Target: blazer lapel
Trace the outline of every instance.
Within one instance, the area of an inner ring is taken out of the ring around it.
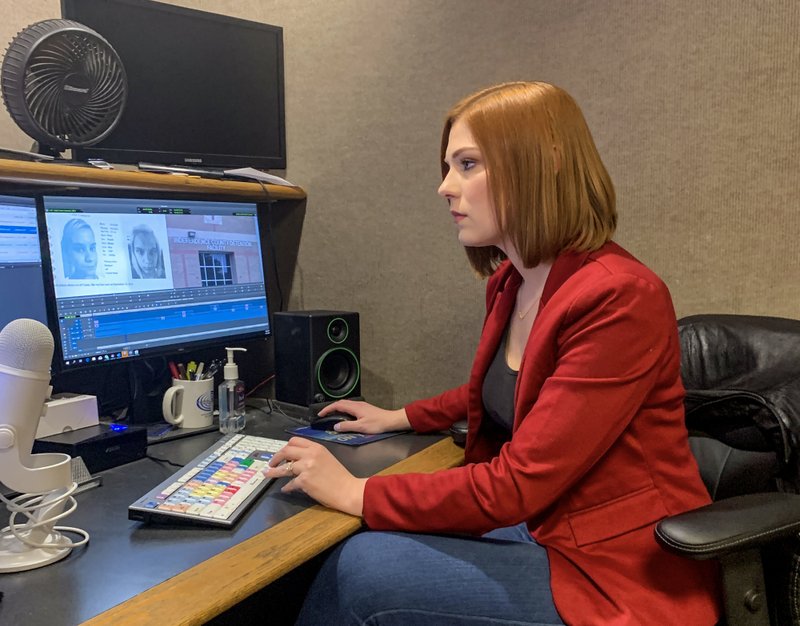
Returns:
[[[499,286],[485,320],[482,334],[477,349],[470,376],[469,395],[469,404],[470,412],[475,419],[470,420],[471,428],[477,430],[483,414],[482,391],[483,381],[487,371],[496,353],[515,304],[515,296],[521,282],[521,276],[511,266],[508,271],[508,275]]]
[[[586,251],[582,252],[565,252],[559,255],[554,262],[548,275],[543,291],[538,310],[541,311],[547,303],[561,286],[581,267],[585,264],[588,258],[593,253]]]
[[[505,282],[500,288],[495,297],[493,305],[487,316],[484,326],[483,336],[479,344],[476,355],[474,373],[482,380],[496,353],[515,304],[516,293],[521,283],[521,277],[516,270],[512,270]]]
[[[549,301],[562,285],[585,264],[592,252],[564,252],[557,257],[553,264],[547,277],[538,308],[537,318],[534,322],[523,356],[518,375],[517,383],[515,389],[515,406],[514,431],[518,427],[521,420],[527,412],[529,407],[520,406],[519,399],[521,388],[529,380],[526,376],[526,369],[536,366],[542,354],[534,354],[531,346],[534,342],[534,337],[542,319],[542,312]]]

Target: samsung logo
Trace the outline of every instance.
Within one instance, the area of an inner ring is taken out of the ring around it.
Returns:
[[[67,84],[65,84],[63,88],[65,92],[66,91],[85,94],[86,93],[88,93],[89,89],[87,88],[83,88],[74,86]]]
[[[189,163],[195,163],[200,164],[203,162],[202,158],[184,158],[184,162]]]

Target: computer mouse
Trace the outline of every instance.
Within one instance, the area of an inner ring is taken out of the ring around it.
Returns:
[[[468,424],[467,420],[460,420],[451,425],[449,431],[455,444],[461,447],[465,447],[468,430]]]
[[[318,415],[312,418],[311,427],[320,430],[333,430],[334,425],[342,421],[354,420],[355,418],[348,414],[335,412],[321,416]]]

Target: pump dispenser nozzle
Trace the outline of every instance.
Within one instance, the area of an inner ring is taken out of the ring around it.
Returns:
[[[246,352],[247,350],[241,347],[226,347],[227,355],[227,361],[223,370],[224,380],[238,380],[238,366],[234,360],[234,352],[239,351]]]

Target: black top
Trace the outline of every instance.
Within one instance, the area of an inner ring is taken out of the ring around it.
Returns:
[[[518,372],[509,367],[505,357],[508,338],[508,329],[507,327],[494,358],[487,372],[483,383],[482,394],[484,407],[489,417],[506,431],[511,432],[514,418],[514,398]]]

